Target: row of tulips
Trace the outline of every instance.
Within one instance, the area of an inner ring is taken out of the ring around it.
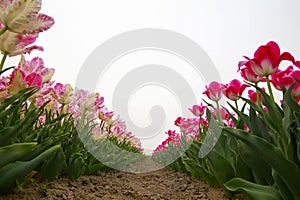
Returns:
[[[300,62],[295,60],[293,56],[287,52],[281,53],[278,44],[272,41],[261,46],[255,51],[254,58],[245,57],[247,61],[241,61],[238,65],[241,76],[245,84],[236,79],[227,84],[221,84],[217,82],[211,82],[203,93],[214,103],[210,103],[195,105],[189,110],[194,114],[196,118],[177,118],[174,124],[180,128],[180,134],[175,131],[167,131],[168,137],[154,152],[153,158],[161,163],[170,164],[171,168],[190,174],[195,177],[200,178],[214,186],[218,184],[222,186],[229,199],[236,193],[243,193],[246,198],[253,199],[277,199],[292,200],[300,199],[300,193],[299,189],[300,177],[300,71],[296,68],[300,68]],[[219,101],[223,95],[228,99],[228,109],[219,105]],[[274,88],[282,92],[282,99],[274,98],[273,92]],[[283,70],[279,69],[282,60],[290,62],[289,66]],[[248,88],[248,98],[242,95]],[[262,87],[267,85],[268,91]],[[177,158],[176,162],[170,163]]]
[[[41,8],[41,0],[0,0],[0,50],[3,56],[0,65],[0,193],[6,193],[12,190],[34,172],[41,174],[50,181],[54,180],[63,174],[67,174],[70,179],[74,179],[86,174],[94,173],[109,168],[96,159],[92,154],[88,152],[87,147],[92,146],[96,154],[103,154],[107,157],[115,156],[112,162],[121,163],[125,157],[120,153],[120,149],[137,153],[137,159],[142,158],[142,150],[140,141],[127,130],[125,122],[108,110],[104,104],[104,98],[97,93],[92,93],[82,89],[74,88],[69,84],[58,83],[52,80],[55,69],[45,67],[42,58],[36,57],[30,60],[26,60],[25,55],[33,50],[43,50],[42,46],[28,46],[35,42],[40,32],[47,30],[54,24],[53,18],[39,12]],[[16,67],[6,67],[5,62],[7,58],[13,56],[21,56],[20,61]],[[119,148],[111,149],[111,143]]]

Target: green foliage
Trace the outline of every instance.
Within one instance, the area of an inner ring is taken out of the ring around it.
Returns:
[[[50,156],[61,148],[60,145],[55,145],[42,153],[35,158],[31,160],[27,161],[19,161],[13,162],[4,166],[4,167],[0,168],[0,178],[1,182],[0,183],[0,193],[6,193],[10,191],[16,187],[17,186],[17,182],[22,182],[30,172],[36,168],[45,160],[50,157]]]
[[[229,104],[236,114],[236,118],[231,114],[229,114],[235,126],[234,128],[229,127],[215,119],[208,110],[207,117],[209,121],[209,128],[200,130],[201,142],[195,140],[185,151],[181,149],[180,157],[173,163],[170,166],[175,169],[192,175],[193,177],[200,178],[214,186],[216,182],[222,186],[227,197],[230,198],[236,193],[242,193],[247,197],[255,199],[293,200],[300,199],[300,192],[299,188],[300,182],[300,106],[291,95],[292,86],[287,90],[283,90],[283,100],[280,106],[273,101],[267,93],[260,88],[253,85],[262,95],[262,105],[258,105],[248,99],[240,97],[245,103],[241,111]],[[203,154],[203,149],[209,150],[214,137],[221,132],[221,134],[218,141],[208,155]],[[166,150],[158,153],[153,157],[158,157],[170,151],[177,152],[172,146]],[[248,130],[244,130],[244,125],[247,125]],[[267,111],[261,107],[266,106]]]
[[[255,184],[253,183],[240,178],[233,178],[225,184],[225,187],[230,190],[233,191],[239,191],[245,194],[245,195],[249,195],[251,197],[256,200],[278,200],[282,199],[280,193],[274,187],[270,186]]]
[[[22,185],[22,181],[26,181],[26,177],[34,170],[39,172],[45,178],[49,181],[53,181],[63,174],[67,174],[70,179],[75,179],[83,175],[95,173],[100,170],[107,170],[111,169],[101,162],[92,155],[96,152],[101,154],[109,160],[111,156],[118,155],[118,159],[114,160],[115,164],[123,163],[130,164],[129,160],[137,161],[143,157],[140,151],[125,140],[121,143],[114,137],[108,137],[109,144],[103,140],[95,140],[91,134],[92,125],[86,124],[82,130],[75,126],[74,120],[70,114],[56,111],[46,110],[47,102],[39,108],[36,108],[31,100],[32,95],[36,92],[36,88],[27,88],[6,99],[0,103],[0,181],[0,193],[7,193],[17,187]],[[136,159],[129,159],[126,153],[128,151],[134,153]],[[85,145],[93,146],[95,152],[89,152]],[[43,122],[39,120],[42,115],[46,118]],[[112,145],[116,146],[117,150],[113,150]],[[82,142],[81,138],[85,138],[84,143]],[[82,134],[80,138],[78,134]]]

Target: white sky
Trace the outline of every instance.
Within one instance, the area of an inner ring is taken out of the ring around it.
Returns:
[[[187,36],[196,42],[205,50],[217,67],[223,81],[227,82],[233,78],[239,77],[236,72],[238,61],[242,59],[243,54],[251,57],[258,46],[266,43],[271,40],[277,41],[283,51],[289,51],[296,57],[300,59],[300,0],[294,0],[178,0],[89,0],[81,1],[43,0],[42,12],[53,17],[56,23],[50,30],[41,34],[36,44],[44,46],[44,53],[33,53],[33,56],[38,55],[44,59],[47,67],[52,67],[56,69],[54,80],[74,84],[79,70],[88,55],[103,42],[112,37],[121,33],[141,28],[160,28],[172,30]],[[205,85],[198,85],[200,95]],[[101,90],[101,94],[106,95]]]

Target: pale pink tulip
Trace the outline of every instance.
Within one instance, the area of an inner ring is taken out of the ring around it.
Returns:
[[[16,33],[27,34],[38,33],[49,29],[54,23],[53,18],[44,14],[39,13],[41,8],[42,0],[0,0],[0,21],[5,25],[6,29]]]
[[[204,106],[201,102],[200,105],[193,105],[191,109],[190,107],[189,110],[197,117],[199,117],[203,115],[205,111],[206,107],[207,106]]]
[[[203,92],[203,94],[206,94],[208,98],[212,100],[213,101],[217,102],[221,99],[222,93],[222,84],[219,83],[215,81],[211,82],[208,87],[207,85],[206,87],[206,91]]]
[[[25,35],[17,33],[14,33],[10,31],[6,31],[4,34],[0,35],[0,50],[2,54],[7,54],[10,56],[14,56],[27,53],[29,54],[34,50],[38,50],[43,51],[43,47],[34,45],[32,46],[28,46],[35,42],[37,37],[38,37],[38,34],[33,34]]]

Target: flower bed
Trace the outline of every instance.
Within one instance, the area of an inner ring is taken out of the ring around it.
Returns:
[[[273,41],[259,47],[254,54],[254,58],[245,57],[246,61],[239,62],[238,67],[241,76],[244,80],[245,84],[236,79],[227,84],[221,84],[217,82],[211,82],[203,93],[216,105],[206,102],[206,104],[194,105],[190,110],[196,118],[177,118],[174,124],[180,128],[181,134],[169,130],[167,139],[154,151],[153,158],[164,164],[180,155],[176,161],[169,166],[173,169],[187,173],[195,177],[200,178],[214,186],[218,184],[222,186],[228,198],[237,193],[242,193],[247,197],[255,199],[299,199],[300,169],[300,79],[299,62],[288,52],[281,53],[277,43]],[[222,94],[228,99],[229,110],[219,105]],[[289,61],[291,65],[284,70],[279,69],[280,63],[284,60]],[[282,99],[275,100],[273,93],[274,88],[282,92]],[[248,98],[244,97],[243,92],[248,87]],[[268,90],[262,87],[266,85]]]
[[[129,163],[143,158],[143,151],[139,139],[133,136],[131,132],[127,131],[125,122],[104,106],[104,98],[99,94],[73,87],[69,84],[58,83],[52,80],[55,69],[45,67],[42,58],[36,57],[29,61],[25,59],[25,54],[30,53],[34,50],[44,50],[39,45],[28,46],[34,43],[40,33],[49,29],[55,23],[53,18],[39,12],[41,8],[41,0],[26,1],[20,0],[13,1],[0,1],[0,50],[3,55],[0,65],[0,155],[0,193],[7,193],[25,181],[30,173],[34,170],[42,174],[42,176],[50,181],[57,179],[60,175],[65,174],[71,179],[76,179],[82,175],[95,173],[100,170],[110,169],[93,156],[86,148],[92,146],[94,151],[107,157],[114,155],[113,165]],[[16,67],[5,67],[6,58],[21,55],[20,61]],[[112,144],[123,150],[136,153],[134,158],[125,157],[119,150],[109,148]]]

